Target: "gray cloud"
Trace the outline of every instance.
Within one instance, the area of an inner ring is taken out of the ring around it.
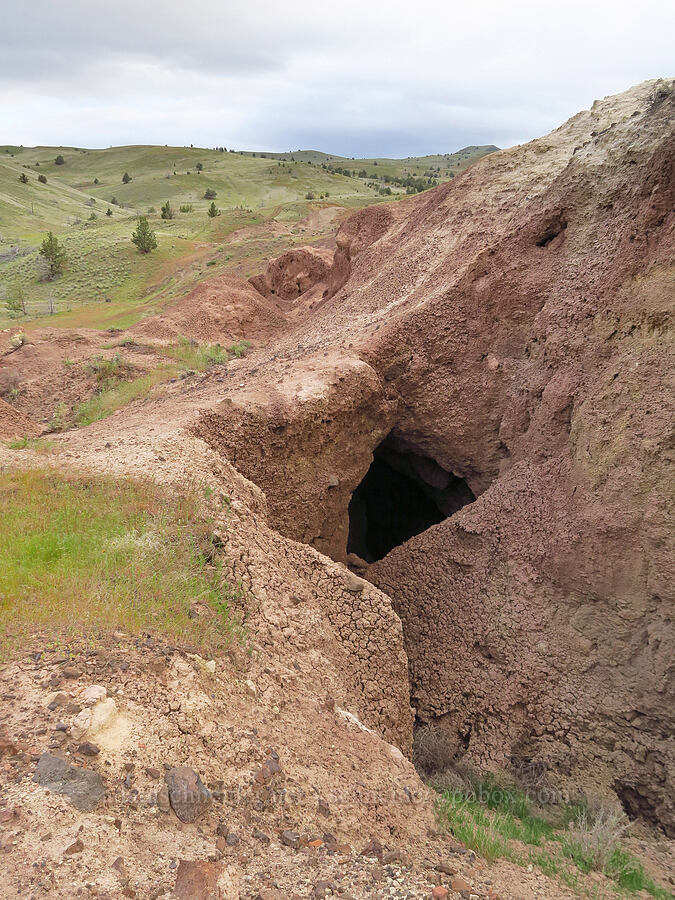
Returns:
[[[28,16],[7,0],[0,0],[5,9],[0,26],[0,142],[67,144],[98,146],[127,143],[188,143],[269,149],[313,147],[347,155],[404,155],[451,150],[469,143],[513,144],[545,132],[600,96],[622,90],[648,77],[671,74],[673,58],[670,39],[675,25],[673,9],[651,0],[637,4],[623,0],[570,0],[564,5],[544,5],[533,0],[485,0],[481,5],[423,0],[416,3],[347,0],[328,9],[313,1],[205,0],[191,6],[177,0],[142,2],[127,0],[33,0]]]

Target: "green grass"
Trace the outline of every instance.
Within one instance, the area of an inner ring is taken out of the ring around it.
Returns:
[[[182,364],[184,368],[202,372],[206,371],[213,366],[227,363],[231,356],[241,358],[250,346],[250,341],[239,341],[226,348],[218,344],[200,344],[185,337],[180,337],[178,341],[174,344],[161,348],[160,352]]]
[[[93,394],[91,398],[78,405],[73,412],[72,422],[80,426],[85,426],[104,418],[134,401],[148,396],[153,388],[164,383],[177,374],[177,368],[170,366],[159,366],[149,372],[131,381],[121,381],[111,378],[104,383],[104,388]],[[60,423],[51,430],[60,430],[64,425]]]
[[[71,410],[63,403],[57,407],[48,425],[50,432],[60,431],[73,426],[87,426],[108,416],[132,402],[149,396],[153,389],[186,372],[204,372],[216,365],[226,364],[232,356],[241,358],[251,345],[248,341],[237,341],[226,348],[218,344],[201,344],[181,337],[176,343],[156,349],[158,353],[171,359],[174,363],[163,363],[134,378],[135,367],[120,354],[116,353],[111,357],[96,356],[85,363],[85,370],[94,375],[96,380],[96,388],[92,396]],[[126,340],[118,344],[108,344],[108,348],[134,345],[133,341]]]
[[[34,470],[0,473],[0,559],[0,648],[36,628],[102,632],[120,628],[135,635],[149,628],[203,647],[227,646],[237,631],[230,604],[241,590],[229,581],[212,542],[212,524],[202,511],[198,490],[187,487],[166,492],[149,481],[64,475]],[[213,616],[190,618],[190,606],[195,600],[209,606]]]
[[[659,900],[672,900],[673,894],[655,883],[647,874],[641,862],[619,844],[618,839],[609,841],[605,858],[600,863],[597,845],[591,840],[584,840],[584,829],[589,821],[588,808],[584,805],[572,804],[547,810],[546,815],[533,808],[524,791],[511,783],[500,784],[492,775],[484,778],[469,777],[465,788],[458,790],[441,790],[438,805],[438,814],[442,822],[458,840],[490,861],[505,858],[517,863],[535,865],[548,876],[557,878],[570,887],[578,891],[581,876],[599,870],[623,892],[645,891]],[[525,857],[520,849],[522,845],[530,849]]]
[[[39,438],[25,436],[11,440],[7,443],[8,449],[17,450],[29,449],[42,454],[49,454],[54,450],[55,446],[54,442]]]

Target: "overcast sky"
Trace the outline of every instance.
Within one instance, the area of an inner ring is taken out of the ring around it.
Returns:
[[[494,143],[503,148],[545,133],[594,100],[649,78],[675,75],[675,5],[667,0],[566,0],[562,2],[519,0],[407,0],[345,0],[331,4],[301,0],[76,0],[0,0],[0,143],[100,146],[146,143],[230,147],[259,150],[318,149],[350,156],[403,156],[455,150],[468,144]]]

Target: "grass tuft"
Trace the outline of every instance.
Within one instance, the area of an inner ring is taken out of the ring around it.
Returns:
[[[103,384],[103,389],[76,407],[73,413],[73,422],[80,426],[85,426],[104,418],[134,401],[147,396],[154,387],[167,381],[176,374],[175,368],[168,366],[160,366],[131,381],[119,381],[114,378]]]
[[[175,360],[188,369],[203,372],[216,365],[226,364],[231,356],[238,358],[244,356],[250,345],[250,341],[238,341],[226,348],[218,344],[200,344],[185,337],[180,337],[176,343],[163,348],[161,352],[165,355]]]

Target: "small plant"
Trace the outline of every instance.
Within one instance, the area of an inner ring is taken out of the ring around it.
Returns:
[[[195,166],[196,171],[200,173],[201,173],[203,169],[203,165],[201,162],[197,162]]]
[[[181,213],[192,213],[194,208],[192,204],[182,204],[179,208]]]
[[[157,242],[155,234],[150,228],[146,217],[141,216],[138,221],[137,229],[132,234],[131,239],[141,253],[147,254],[157,247]],[[108,214],[111,212],[108,209]]]
[[[213,200],[210,206],[207,211],[208,216],[211,218],[217,217],[221,214],[219,209],[216,206]]]
[[[162,206],[160,215],[163,220],[170,220],[174,218],[174,212],[170,205],[170,201],[167,200]]]
[[[55,165],[60,166],[65,164],[65,160],[63,156],[60,153],[55,159]]]
[[[11,316],[22,315],[26,316],[27,314],[25,295],[22,287],[17,284],[12,287],[8,296],[5,301],[5,305],[8,311]]]
[[[61,431],[68,427],[69,411],[67,404],[63,402],[57,405],[47,425],[47,431],[52,432],[56,432]]]
[[[88,372],[95,375],[98,383],[104,389],[113,386],[123,376],[130,374],[133,369],[132,365],[124,360],[120,354],[116,353],[110,358],[99,356],[94,357],[88,361],[85,367]]]
[[[127,184],[128,184],[132,181],[132,177],[127,173],[129,172],[125,172],[122,177],[122,183],[126,185]]]
[[[313,200],[316,199],[316,194],[312,191],[308,191],[305,196],[305,199],[309,200]]]
[[[94,185],[98,185],[99,184],[99,180],[96,176],[93,181]]]
[[[10,400],[16,399],[20,393],[20,379],[19,372],[12,367],[2,367],[0,370],[0,397],[4,397]]]
[[[209,188],[205,191],[204,195],[204,199],[210,200],[214,200],[217,196],[217,192],[213,189]]]
[[[48,179],[46,178],[48,177],[43,174],[39,174],[38,177],[38,182],[42,184],[47,184]]]
[[[110,207],[108,207],[106,212],[106,216],[109,217],[110,217],[113,215],[112,210]]]
[[[28,182],[28,178],[25,172],[20,174],[18,181],[23,184],[27,184]]]
[[[97,220],[98,217],[97,217],[96,213],[92,212],[88,218],[89,221],[93,221]]]
[[[50,231],[47,236],[43,241],[40,247],[39,253],[47,263],[48,271],[48,276],[51,280],[61,274],[67,258],[66,250],[59,244],[58,240]]]

